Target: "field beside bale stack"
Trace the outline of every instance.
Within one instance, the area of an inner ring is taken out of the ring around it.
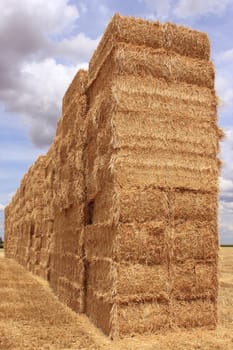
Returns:
[[[147,334],[151,327],[158,328],[155,322],[166,322],[165,307],[153,306],[147,302],[140,308],[125,305],[120,316],[124,325],[126,336],[122,339],[113,342],[91,323],[85,315],[73,312],[55,297],[45,280],[36,277],[29,273],[13,260],[4,258],[0,249],[0,335],[0,345],[2,349],[14,350],[31,349],[33,345],[35,349],[52,348],[99,350],[155,350],[159,349],[164,350],[176,349],[183,350],[195,350],[200,349],[204,350],[217,349],[232,350],[233,294],[233,276],[232,272],[233,248],[220,248],[220,285],[218,301],[218,325],[216,329],[209,330],[206,326],[189,329],[170,331],[152,334]],[[180,301],[175,307],[176,320],[180,322],[189,317],[190,324],[205,323],[212,323],[214,314],[211,309],[211,304]],[[99,309],[95,314],[103,321],[103,327],[108,325],[109,308],[100,303],[92,303],[92,308]],[[127,336],[127,329],[130,325],[129,320],[134,323],[142,334],[131,337]],[[153,317],[159,313],[161,317]],[[143,307],[144,312],[140,311]]]

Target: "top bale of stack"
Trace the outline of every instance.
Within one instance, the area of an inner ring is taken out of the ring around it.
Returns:
[[[142,19],[136,19],[133,17],[125,17],[115,14],[107,27],[105,32],[89,64],[89,77],[88,85],[90,85],[95,79],[100,68],[111,51],[117,43],[121,42],[150,47],[156,49],[165,49],[184,56],[208,61],[210,57],[210,45],[208,37],[206,33],[199,32],[188,28],[169,23],[162,24],[158,21],[154,22],[146,21]]]

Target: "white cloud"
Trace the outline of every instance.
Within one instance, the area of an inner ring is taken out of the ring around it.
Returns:
[[[12,144],[6,143],[5,146],[6,149],[0,149],[0,162],[14,162],[14,164],[25,163],[30,163],[34,162],[36,158],[40,155],[41,155],[41,150],[33,147],[30,147],[23,145],[15,143],[10,143]],[[5,170],[1,168],[0,179],[9,177],[9,171],[3,171]]]
[[[228,191],[232,191],[233,193],[233,180],[222,178],[224,177],[220,177],[220,190],[223,192]]]
[[[45,59],[45,60],[37,62],[26,63],[22,65],[19,77],[19,87],[5,96],[6,107],[8,111],[20,113],[29,129],[30,134],[34,144],[40,147],[50,144],[54,135],[58,118],[60,117],[61,104],[64,93],[76,72],[81,68],[86,68],[87,64],[82,64],[75,66],[66,66],[61,64],[57,64],[54,59]]]
[[[233,49],[228,49],[230,50],[227,50],[221,53],[217,56],[217,60],[221,62],[229,62],[231,63],[233,59]]]
[[[79,13],[76,7],[70,4],[68,0],[20,0],[1,0],[0,8],[1,12],[0,31],[0,47],[5,49],[1,51],[0,60],[0,70],[1,74],[0,85],[0,100],[6,111],[15,113],[21,116],[29,129],[33,143],[37,146],[44,146],[51,143],[56,127],[57,120],[60,116],[60,110],[62,97],[68,85],[79,68],[86,68],[90,56],[99,41],[88,38],[83,32],[74,34],[73,30],[79,17]]]
[[[150,12],[150,15],[146,16],[150,19],[155,20],[156,18],[159,19],[165,19],[168,17],[171,6],[171,0],[145,0],[145,3],[147,8]]]
[[[87,9],[88,11],[86,4],[84,3],[80,3],[79,5],[81,12],[85,14],[86,12],[87,14]]]
[[[106,16],[109,14],[109,9],[103,4],[99,4],[98,9],[101,15]]]
[[[228,71],[227,73],[219,69],[217,69],[216,72],[215,86],[216,88],[217,94],[220,98],[220,103],[221,101],[220,107],[228,108],[232,106],[233,104],[233,83]]]
[[[221,155],[223,162],[222,174],[220,178],[220,200],[219,209],[220,229],[223,242],[229,243],[233,241],[233,166],[232,162],[233,156],[233,127],[229,128],[225,130],[225,138],[221,146]]]
[[[51,56],[60,57],[69,60],[69,61],[74,63],[83,62],[89,57],[90,57],[92,53],[97,46],[100,38],[94,39],[92,39],[88,37],[83,33],[81,33],[77,34],[77,35],[67,39],[65,39],[56,43],[51,44],[49,51],[50,49]]]
[[[1,15],[0,30],[6,31],[5,30],[13,25],[13,20],[14,18],[16,27],[19,20],[19,24],[23,20],[26,26],[27,23],[31,25],[33,30],[33,35],[37,29],[42,33],[59,33],[68,28],[72,25],[79,16],[78,10],[75,6],[68,3],[68,0],[55,0],[57,1],[49,0],[19,0],[1,0]],[[17,36],[19,33],[11,33]]]
[[[6,208],[5,207],[4,205],[0,203],[0,211],[2,211]]]
[[[222,15],[226,10],[228,6],[228,5],[232,4],[232,0],[183,0],[179,0],[177,4],[174,9],[174,13],[177,17],[181,18],[192,17],[196,17],[204,15],[213,14]]]

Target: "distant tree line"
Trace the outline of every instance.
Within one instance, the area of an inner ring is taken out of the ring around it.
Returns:
[[[4,244],[4,243],[1,237],[0,238],[0,249],[3,248]]]

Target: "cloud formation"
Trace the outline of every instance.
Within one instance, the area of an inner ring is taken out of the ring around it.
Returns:
[[[223,161],[223,165],[220,180],[220,194],[219,198],[220,200],[219,209],[220,229],[222,233],[223,241],[226,242],[232,242],[233,238],[233,177],[233,166],[232,162],[233,152],[233,127],[225,130],[225,134],[226,134],[224,142],[222,144],[221,157]]]
[[[4,205],[0,203],[0,211],[4,210],[5,208],[5,206]]]
[[[88,59],[99,41],[88,38],[84,33],[72,34],[80,14],[76,7],[69,4],[67,0],[58,0],[54,1],[40,0],[31,1],[27,0],[2,0],[1,4],[2,12],[0,26],[0,45],[2,49],[0,57],[0,100],[8,112],[19,113],[27,123],[32,141],[38,147],[48,146],[51,142],[55,131],[57,120],[60,116],[60,106],[63,95],[73,76],[79,68],[86,68]]]
[[[148,17],[153,20],[154,19],[163,19],[167,18],[169,14],[171,6],[171,0],[145,0],[145,2],[147,9],[152,13]]]
[[[211,14],[221,15],[226,11],[227,7],[233,3],[232,0],[220,0],[222,1],[216,0],[179,0],[176,5],[174,9],[174,15],[180,18],[195,17]]]

